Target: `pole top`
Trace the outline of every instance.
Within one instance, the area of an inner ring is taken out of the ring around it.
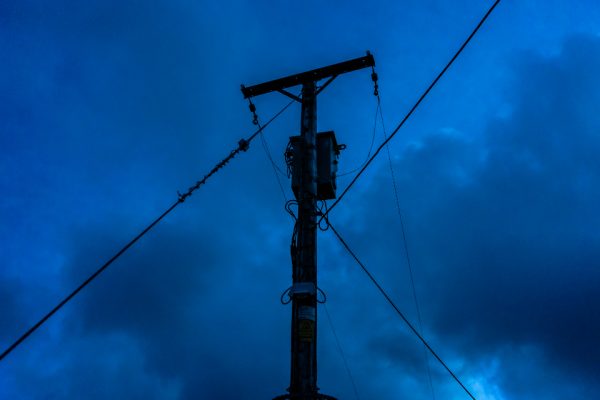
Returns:
[[[375,66],[375,61],[373,56],[368,50],[365,56],[338,63],[304,72],[273,80],[263,83],[247,87],[241,84],[241,90],[245,98],[254,97],[274,91],[279,91],[291,87],[303,84],[307,82],[315,82],[325,78],[337,76],[346,73],[365,68]]]

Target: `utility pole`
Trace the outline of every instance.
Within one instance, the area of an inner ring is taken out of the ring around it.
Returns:
[[[317,133],[317,95],[339,75],[375,65],[373,56],[368,51],[366,56],[248,87],[241,86],[245,99],[276,91],[302,103],[301,117],[300,136],[291,137],[289,150],[286,154],[286,160],[292,171],[292,186],[298,206],[298,215],[294,229],[295,243],[292,250],[292,272],[293,284],[289,291],[292,304],[291,343],[291,376],[287,394],[276,397],[275,400],[319,400],[324,399],[335,400],[334,397],[319,393],[317,380],[317,201],[335,198],[335,176],[337,168],[337,156],[342,146],[338,146],[333,132]],[[290,94],[286,89],[298,85],[302,86],[301,97]],[[317,82],[323,79],[328,80],[318,88]]]

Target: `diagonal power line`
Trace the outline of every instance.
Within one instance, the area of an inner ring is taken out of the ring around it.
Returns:
[[[360,399],[354,378],[352,374],[344,352],[335,329],[333,322],[327,307],[326,303],[323,303],[324,309],[332,332],[339,352],[344,364],[346,371],[351,382],[352,386],[356,399],[356,400],[360,400]]]
[[[392,182],[396,207],[400,222],[401,231],[405,257],[410,279],[412,290],[413,299],[417,313],[417,320],[421,335],[424,332],[420,308],[416,291],[413,269],[409,251],[405,225],[399,198],[398,187],[391,157],[390,146],[386,144],[386,150]],[[425,347],[423,347],[427,375],[429,386],[431,391],[432,399],[435,400],[435,393],[432,380],[429,356]],[[377,97],[379,114],[381,118],[382,131],[385,139],[387,136],[380,97],[378,93]]]
[[[482,26],[499,3],[502,0],[495,0],[492,5],[457,51],[450,60],[422,94],[417,101],[396,127],[387,139],[384,140],[369,159],[351,181],[341,194],[329,208],[326,215],[333,210],[368,167],[386,145],[397,133],[411,116],[434,87],[462,52]]]
[[[238,147],[231,151],[229,155],[213,167],[202,179],[198,181],[183,194],[178,193],[178,199],[157,218],[115,254],[83,282],[36,323],[25,332],[13,343],[0,354],[0,362],[23,342],[66,304],[105,270],[115,261],[179,205],[181,204],[207,181],[211,177],[233,159],[238,153],[246,151],[249,147],[250,142],[287,109],[294,101],[292,100],[247,139],[241,139],[238,143]]]
[[[497,6],[501,0],[495,0],[494,2],[453,56],[421,95],[416,102],[388,137],[386,137],[376,150],[360,169],[359,171],[337,199],[322,216],[342,244],[364,271],[401,318],[409,327],[422,343],[450,374],[471,399],[476,400],[473,395],[434,350],[414,326],[410,322],[396,305],[378,282],[356,255],[337,231],[330,223],[327,218],[329,212],[335,208],[381,151],[391,140],[398,132],[412,115],[470,42]],[[419,322],[421,326],[420,315],[419,317]]]
[[[189,197],[213,175],[221,169],[239,153],[247,150],[250,143],[265,128],[291,105],[293,101],[291,101],[263,126],[246,139],[239,140],[238,147],[233,150],[207,174],[184,193],[179,195],[178,199],[158,217],[114,255],[43,317],[23,334],[12,344],[0,354],[0,362],[66,304],[98,276],[165,217]],[[501,0],[496,0],[457,52],[429,86],[391,134],[378,148],[353,179],[323,217],[327,215],[341,200],[383,148],[396,134],[453,63],[490,15]],[[446,368],[472,398],[474,398],[418,333],[404,317],[377,283],[343,241],[336,231],[331,227],[338,237],[384,294],[397,311],[434,355]]]
[[[389,296],[383,288],[351,249],[347,243],[326,217],[325,218],[326,222],[341,243],[344,247],[359,265],[393,308],[400,317],[408,326],[417,337],[431,353],[449,373],[465,392],[469,395],[471,399],[476,400],[476,399],[455,374],[433,349],[426,340],[406,317]]]

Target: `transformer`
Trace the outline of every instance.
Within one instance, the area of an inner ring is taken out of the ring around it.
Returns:
[[[317,199],[322,200],[327,200],[336,198],[336,181],[338,166],[338,158],[342,147],[338,145],[333,130],[316,134],[317,154]]]
[[[316,134],[317,169],[316,173],[317,181],[317,189],[316,198],[319,200],[327,200],[336,198],[336,180],[338,165],[339,152],[346,146],[342,145],[338,145],[333,131],[329,131]],[[301,177],[301,171],[300,167],[303,154],[304,143],[301,136],[291,136],[285,153],[285,157],[289,175],[292,181],[292,190],[298,200]]]

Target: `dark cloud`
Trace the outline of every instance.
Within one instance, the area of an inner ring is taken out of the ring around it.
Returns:
[[[0,45],[11,57],[0,75],[3,129],[14,134],[0,136],[3,148],[1,188],[12,195],[0,200],[6,226],[0,227],[0,239],[23,238],[3,256],[10,271],[0,282],[0,333],[3,343],[78,283],[175,198],[175,190],[185,188],[230,149],[244,132],[253,130],[249,118],[231,118],[231,103],[245,107],[231,81],[277,76],[284,69],[296,70],[294,54],[307,48],[290,16],[275,21],[279,36],[259,18],[265,9],[240,3],[236,13],[182,3],[116,5],[113,1],[41,6],[32,1],[29,12],[0,5],[0,15],[6,20]],[[434,347],[481,398],[507,399],[592,397],[597,391],[597,366],[600,355],[594,342],[600,332],[598,201],[600,194],[600,119],[595,112],[600,99],[600,42],[596,38],[574,37],[557,56],[520,53],[511,84],[505,88],[504,116],[490,118],[484,131],[461,131],[452,125],[407,144],[394,157],[426,335]],[[0,396],[13,399],[45,398],[210,399],[267,399],[284,392],[289,378],[289,308],[279,305],[278,293],[290,284],[289,239],[291,227],[268,162],[256,143],[118,261],[37,334],[0,369]],[[328,307],[362,398],[429,398],[422,348],[330,235],[323,232],[320,244],[320,285],[328,294]],[[413,322],[416,317],[384,154],[334,214],[334,221]],[[331,332],[320,309],[320,388],[340,398],[354,398]],[[345,142],[360,143],[364,127],[332,105],[339,98],[349,110],[357,101],[351,89],[331,87],[323,101],[322,127],[337,119]],[[437,398],[462,398],[463,393],[433,359],[429,359]],[[269,137],[276,160],[298,121],[290,118]],[[339,36],[337,25],[323,24],[333,43],[354,49],[355,42]],[[257,100],[261,118],[278,105],[268,99]],[[280,53],[258,45],[272,35]],[[317,67],[322,49],[306,57]],[[247,68],[240,60],[265,67],[259,72]],[[35,273],[38,281],[30,286],[22,284]],[[41,255],[30,255],[33,244]],[[424,60],[412,60],[420,70]],[[44,268],[20,268],[30,263]]]
[[[18,301],[19,297],[19,291],[23,289],[15,280],[8,277],[2,276],[2,286],[0,292],[0,303],[1,307],[0,318],[0,326],[5,327],[12,325],[20,325],[23,329],[21,318],[21,314],[17,311],[21,308]],[[6,330],[3,329],[1,333],[2,342],[8,342],[11,338]]]
[[[284,385],[286,375],[285,368],[287,313],[278,303],[276,291],[283,288],[273,281],[278,264],[271,261],[283,257],[282,263],[287,261],[285,252],[256,250],[243,243],[243,236],[233,236],[225,229],[202,224],[197,227],[167,223],[157,229],[117,262],[99,279],[90,286],[74,305],[67,324],[73,335],[89,340],[89,347],[81,346],[82,358],[88,358],[103,348],[103,358],[116,358],[116,365],[125,356],[120,349],[111,345],[110,337],[123,335],[140,354],[138,362],[144,373],[174,384],[182,398],[207,397],[229,399],[239,395],[240,390],[253,390],[258,398],[277,395],[277,386],[269,384],[275,377]],[[76,251],[69,263],[69,286],[73,286],[89,273],[83,266],[115,250],[114,230],[107,228],[84,232],[74,237],[72,245]],[[249,235],[260,235],[260,227],[248,228]],[[129,386],[133,396],[141,395],[133,384]],[[143,379],[131,369],[122,373],[134,374],[133,379]],[[106,382],[111,376],[100,375],[100,379]],[[278,336],[281,340],[273,341],[273,336]]]
[[[600,331],[600,268],[600,237],[597,230],[600,223],[597,204],[600,194],[600,167],[597,156],[600,150],[600,117],[589,109],[599,103],[600,81],[595,73],[600,67],[600,40],[578,37],[568,40],[561,55],[545,58],[528,53],[516,70],[511,116],[490,122],[484,136],[448,132],[431,135],[404,151],[394,165],[399,174],[399,186],[415,263],[426,323],[430,328],[433,341],[451,357],[463,357],[475,364],[488,357],[499,358],[505,379],[502,389],[513,398],[529,398],[531,381],[543,382],[551,375],[565,385],[576,378],[583,392],[591,392],[597,382],[600,353],[594,344]],[[370,223],[374,241],[361,242],[358,238],[364,234],[355,228],[352,241],[378,265],[387,258],[387,272],[381,272],[387,282],[396,282],[401,275],[393,260],[373,252],[399,247],[399,231],[382,222],[396,217],[394,208],[371,207],[354,214]],[[380,177],[374,187],[358,202],[369,205],[378,204],[388,197],[389,177]],[[410,360],[397,346],[398,334],[389,332],[386,352]],[[533,361],[519,349],[527,346],[540,352]],[[532,378],[519,383],[518,373]],[[552,393],[552,389],[538,389],[537,393]],[[570,389],[560,392],[563,397]]]
[[[518,69],[511,116],[491,122],[485,135],[467,141],[462,133],[449,131],[430,136],[406,149],[396,163],[415,261],[419,267],[419,291],[433,344],[451,361],[464,360],[459,370],[461,376],[484,376],[491,367],[481,360],[494,359],[502,370],[494,375],[503,384],[497,392],[525,399],[532,393],[526,383],[512,375],[528,373],[533,381],[544,382],[546,374],[566,382],[576,375],[585,377],[581,393],[590,392],[598,354],[593,345],[598,329],[599,298],[595,290],[600,280],[596,267],[598,240],[594,199],[598,197],[596,160],[588,155],[599,146],[594,115],[578,114],[571,97],[581,95],[580,102],[594,101],[580,93],[565,96],[561,76],[577,77],[585,82],[569,82],[567,86],[593,88],[600,83],[584,72],[573,53],[596,51],[594,41],[572,39],[560,57],[545,59],[531,55]],[[160,249],[148,249],[143,258],[131,265],[155,265],[134,291],[125,290],[135,278],[135,272],[114,289],[119,294],[112,306],[98,313],[94,330],[126,330],[146,344],[153,368],[168,376],[184,376],[184,397],[201,394],[233,399],[238,390],[223,385],[222,375],[236,376],[236,387],[248,387],[274,365],[270,360],[261,372],[240,380],[243,373],[234,366],[248,359],[265,359],[259,351],[254,358],[245,347],[238,350],[249,358],[214,353],[201,345],[191,345],[196,354],[205,354],[212,367],[203,366],[205,381],[191,383],[189,367],[181,367],[187,348],[171,347],[171,356],[155,349],[171,335],[165,326],[182,328],[187,325],[185,318],[158,311],[152,299],[162,293],[153,283],[161,280],[181,292],[168,309],[178,310],[194,299],[201,303],[211,296],[223,296],[203,288],[203,278],[221,281],[226,276],[184,275],[173,278],[156,272],[170,261],[183,266],[182,271],[191,271],[203,256],[192,257],[187,250],[192,244],[170,247],[179,241],[162,237]],[[359,349],[367,349],[375,361],[355,361],[355,366],[376,372],[381,364],[397,375],[416,376],[423,373],[422,349],[398,324],[382,323],[366,342],[355,342]],[[368,253],[369,248],[399,248],[398,229],[380,222],[395,218],[392,206],[371,215],[368,208],[354,225],[356,236],[356,228],[374,222],[374,240],[362,241],[358,248]],[[362,205],[378,203],[389,188],[386,177],[377,177]],[[365,304],[356,304],[356,297],[373,298],[366,286],[344,296],[354,297],[355,311],[364,315]],[[387,283],[406,279],[400,267],[380,270]],[[374,254],[375,264],[399,265],[387,253]],[[381,322],[391,318],[387,311],[368,312]],[[435,380],[444,380],[444,372],[431,360]],[[549,362],[557,366],[540,375],[532,371]],[[580,127],[568,144],[560,145],[574,125]],[[405,389],[423,382],[409,378],[401,384]],[[223,335],[218,332],[200,328],[206,338]],[[456,394],[448,382],[437,391]],[[348,330],[368,337],[368,327]],[[187,328],[180,330],[180,338],[195,337]],[[216,258],[227,251],[223,245],[213,250]],[[408,306],[410,311],[409,295],[399,297]],[[533,92],[543,101],[531,101]],[[361,319],[350,318],[347,322],[361,323]],[[136,321],[128,317],[130,306]],[[205,310],[215,321],[219,317]]]

